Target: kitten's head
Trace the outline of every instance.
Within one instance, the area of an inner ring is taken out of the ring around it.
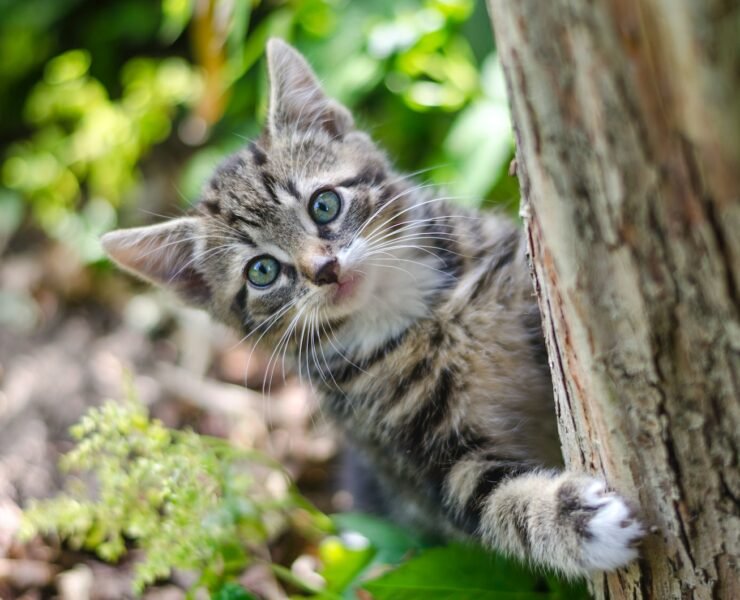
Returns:
[[[282,334],[290,326],[343,322],[362,315],[372,321],[394,322],[399,312],[410,315],[421,310],[419,294],[411,294],[409,273],[418,283],[418,289],[433,287],[428,266],[415,275],[420,264],[390,265],[405,251],[397,233],[410,205],[408,184],[392,173],[385,157],[365,133],[356,130],[349,110],[325,96],[307,62],[292,48],[280,40],[270,40],[267,51],[271,91],[268,121],[261,137],[223,162],[205,187],[201,200],[189,215],[157,225],[113,232],[102,237],[105,250],[120,266],[149,281],[174,290],[184,300],[247,332],[270,330],[269,336]]]

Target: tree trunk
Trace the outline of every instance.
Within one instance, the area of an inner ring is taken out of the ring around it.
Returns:
[[[740,2],[731,0],[487,0],[508,85],[517,142],[517,169],[522,191],[522,207],[552,369],[563,452],[568,466],[603,475],[609,483],[640,504],[645,522],[655,528],[642,545],[642,560],[626,569],[593,578],[593,589],[598,599],[740,599],[738,560],[740,540],[738,449],[740,437]]]

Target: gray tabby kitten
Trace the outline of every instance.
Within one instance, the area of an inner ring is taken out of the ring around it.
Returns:
[[[357,130],[347,109],[325,96],[307,62],[285,42],[272,39],[267,49],[271,89],[269,119],[262,137],[226,160],[216,171],[190,215],[157,225],[113,232],[102,238],[106,251],[123,268],[174,291],[185,300],[271,347],[274,359],[287,353],[299,371],[316,385],[324,409],[368,457],[400,513],[450,536],[470,536],[490,547],[570,575],[620,567],[634,559],[644,530],[625,501],[592,476],[555,470],[560,459],[551,386],[521,230],[504,217],[465,210],[396,174],[385,156],[365,133]]]

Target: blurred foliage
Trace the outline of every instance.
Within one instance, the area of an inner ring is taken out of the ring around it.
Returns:
[[[134,398],[122,403],[110,402],[89,412],[71,431],[78,444],[63,459],[64,468],[95,477],[68,480],[68,492],[53,499],[33,503],[25,512],[24,535],[29,538],[38,533],[55,534],[74,546],[89,549],[105,560],[118,561],[132,544],[144,551],[143,559],[136,563],[134,585],[136,594],[159,579],[166,579],[174,568],[190,571],[197,575],[189,596],[204,588],[211,598],[223,600],[242,600],[255,597],[239,584],[239,578],[251,565],[265,564],[296,597],[308,597],[326,600],[357,598],[360,588],[370,593],[375,600],[497,598],[581,600],[587,597],[584,589],[526,569],[519,564],[470,545],[431,547],[429,541],[375,517],[359,514],[323,515],[299,494],[278,465],[256,452],[236,449],[223,440],[184,431],[173,431],[152,419]],[[290,526],[306,538],[304,553],[289,567],[271,562],[269,544]]]
[[[259,553],[258,548],[282,529],[286,512],[301,510],[306,513],[312,526],[326,530],[332,526],[330,520],[313,509],[291,486],[281,467],[261,455],[233,448],[224,440],[166,428],[158,421],[149,419],[143,407],[132,398],[123,403],[110,402],[99,408],[91,409],[70,432],[78,444],[61,462],[66,471],[94,473],[95,487],[86,484],[83,478],[67,480],[68,493],[51,500],[32,502],[25,513],[24,535],[30,537],[39,532],[56,534],[74,547],[92,550],[105,560],[116,561],[127,551],[126,540],[133,540],[147,555],[136,567],[134,585],[137,593],[158,579],[168,577],[173,567],[193,571],[200,575],[193,589],[202,587],[215,593],[241,573]],[[257,467],[262,467],[262,479],[257,486]],[[269,477],[272,485],[265,485],[264,477]]]
[[[148,0],[0,0],[0,110],[4,117],[0,122],[0,238],[25,221],[72,246],[90,263],[102,257],[97,235],[121,222],[141,220],[148,210],[176,212],[175,204],[195,201],[202,183],[219,159],[259,131],[267,105],[267,85],[262,59],[267,38],[278,35],[293,43],[307,56],[329,93],[348,105],[388,151],[402,170],[430,169],[424,176],[446,186],[462,202],[475,205],[484,201],[513,204],[517,196],[515,180],[505,174],[513,147],[502,78],[482,0],[379,0],[372,2],[341,0],[164,0],[155,3]],[[151,174],[166,170],[169,178],[161,199],[151,200]],[[177,166],[170,172],[157,157],[165,156]]]

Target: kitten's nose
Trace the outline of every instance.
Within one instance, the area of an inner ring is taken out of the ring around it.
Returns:
[[[315,272],[313,278],[313,282],[317,285],[325,285],[339,282],[338,281],[340,270],[339,261],[335,258],[330,258],[323,263]]]

